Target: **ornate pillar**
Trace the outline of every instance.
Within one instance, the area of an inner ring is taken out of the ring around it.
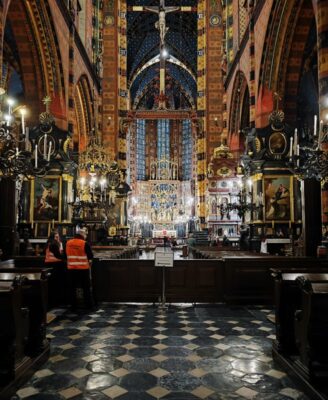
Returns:
[[[67,174],[63,174],[62,177],[62,214],[61,216],[62,222],[70,222],[71,218],[70,208],[68,204],[69,203],[74,201],[73,184],[73,176]]]
[[[118,148],[118,162],[120,169],[126,171],[127,167],[127,144],[126,137],[127,139],[128,122],[126,119],[129,106],[129,102],[127,86],[127,35],[127,9],[126,0],[121,0],[119,3],[118,17],[119,53],[118,51],[119,63],[118,73],[119,72],[118,92],[119,98],[118,102],[119,114],[119,125]]]
[[[103,144],[105,148],[112,157],[115,158],[117,151],[118,110],[118,84],[117,80],[118,66],[118,36],[117,32],[118,26],[118,5],[119,1],[109,0],[104,2],[103,15],[104,26],[103,31],[103,77],[102,81],[103,93],[102,101],[103,131]]]
[[[198,72],[197,81],[197,110],[198,114],[196,143],[197,161],[197,170],[196,193],[197,197],[196,206],[196,215],[199,219],[201,229],[205,228],[206,208],[205,198],[206,188],[206,166],[207,162],[206,139],[206,120],[205,116],[206,110],[206,0],[200,0],[198,3],[198,54],[197,68]]]

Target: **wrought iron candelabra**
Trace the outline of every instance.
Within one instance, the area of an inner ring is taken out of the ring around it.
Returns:
[[[234,202],[223,203],[217,206],[219,210],[221,216],[221,220],[226,216],[229,221],[231,217],[230,214],[232,211],[236,211],[239,218],[243,218],[247,212],[259,211],[263,208],[263,204],[259,204],[253,203],[248,200],[252,198],[252,193],[247,193],[245,188],[242,188],[237,195],[238,201]]]
[[[16,107],[16,109],[13,109],[14,101],[8,97],[6,101],[8,108],[8,114],[0,113],[1,120],[0,123],[0,178],[11,178],[15,180],[19,177],[25,177],[27,178],[44,176],[47,172],[49,168],[51,153],[51,148],[45,147],[46,151],[39,149],[36,143],[33,149],[29,135],[29,129],[26,125],[26,115],[27,111],[25,106]],[[20,112],[20,118],[16,115]]]
[[[314,128],[313,132],[307,127],[302,129],[302,133],[300,143],[298,142],[297,129],[295,129],[294,137],[290,137],[290,147],[289,160],[287,164],[292,173],[302,180],[307,179],[325,180],[328,176],[328,151],[323,149],[328,140],[328,124],[320,120],[319,131],[319,135],[317,132],[317,118],[315,115],[314,120]]]

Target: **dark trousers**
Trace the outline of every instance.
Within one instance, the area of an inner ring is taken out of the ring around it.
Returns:
[[[51,274],[48,283],[48,308],[50,309],[56,307],[62,306],[67,304],[68,300],[67,291],[67,268],[65,262],[57,262],[55,263],[45,263],[45,268],[52,268]]]
[[[80,270],[76,269],[77,270],[68,270],[69,283],[70,291],[70,303],[73,308],[77,308],[79,301],[77,294],[77,289],[82,289],[83,293],[83,298],[84,306],[88,308],[94,306],[94,301],[93,296],[91,274],[91,269]]]

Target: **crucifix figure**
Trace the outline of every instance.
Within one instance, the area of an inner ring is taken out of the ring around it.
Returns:
[[[160,34],[160,41],[161,47],[163,47],[166,34],[169,28],[167,27],[166,26],[166,14],[171,13],[177,11],[179,11],[181,7],[177,6],[173,7],[166,7],[165,4],[165,0],[160,0],[160,4],[159,7],[150,6],[146,7],[145,5],[144,10],[158,14],[159,18],[155,25],[156,29],[158,29]]]
[[[166,14],[171,13],[176,11],[185,12],[192,12],[194,7],[188,6],[173,6],[169,7],[165,6],[165,0],[160,0],[159,6],[133,6],[132,9],[133,11],[144,12],[150,12],[158,14],[158,20],[155,24],[155,28],[159,30],[160,38],[160,89],[158,105],[158,109],[166,109],[165,83],[165,57],[166,57],[164,48],[165,42],[165,37],[169,29],[166,25]]]

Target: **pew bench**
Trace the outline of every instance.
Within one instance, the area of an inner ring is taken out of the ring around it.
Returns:
[[[47,281],[48,274],[46,270],[18,269],[9,268],[0,268],[0,386],[0,399],[7,399],[11,397],[20,385],[28,379],[35,371],[42,364],[46,361],[49,355],[49,344],[46,338]]]
[[[311,382],[327,382],[328,374],[328,338],[327,334],[328,330],[328,282],[312,282],[304,277],[299,277],[297,280],[302,292],[302,304],[301,309],[295,314],[295,327],[296,343],[300,353],[300,362],[305,371],[308,375]]]

